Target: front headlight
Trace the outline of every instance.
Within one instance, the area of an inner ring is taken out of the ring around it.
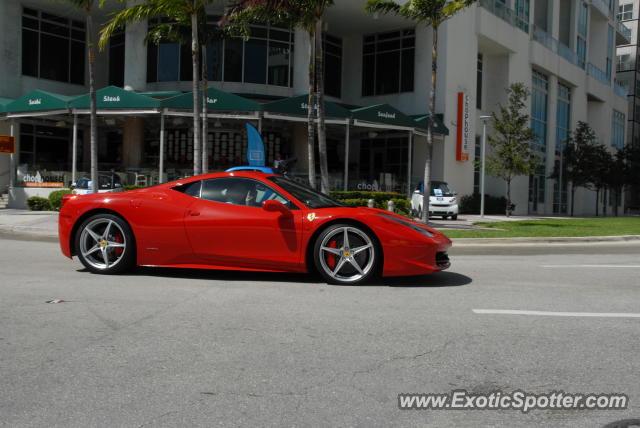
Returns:
[[[378,213],[378,215],[410,228],[428,237],[433,238],[434,236],[431,232],[412,223],[386,214],[380,213]]]
[[[452,204],[456,202],[456,198],[454,197],[453,196],[450,200],[451,205]]]

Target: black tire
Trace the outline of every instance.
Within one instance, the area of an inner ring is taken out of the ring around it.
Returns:
[[[111,214],[101,213],[85,219],[75,233],[74,242],[76,253],[82,264],[91,272],[102,274],[117,274],[132,269],[136,263],[136,243],[130,227],[122,218]]]
[[[445,215],[441,217],[443,218],[441,219],[446,220],[448,216]]]
[[[459,215],[454,215],[452,216],[451,217],[452,220],[457,220],[458,216]]]
[[[369,281],[379,273],[380,263],[382,259],[382,253],[376,237],[370,232],[358,226],[351,224],[334,224],[324,230],[315,241],[313,249],[313,258],[316,269],[327,283],[341,285],[358,285]],[[344,240],[345,230],[347,237],[347,247],[344,246]]]

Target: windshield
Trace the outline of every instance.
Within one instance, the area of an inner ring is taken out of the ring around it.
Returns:
[[[448,184],[444,182],[432,182],[431,184],[430,195],[433,196],[442,196],[449,197],[454,196],[454,195],[453,191],[449,188]]]
[[[300,201],[309,208],[317,208],[338,207],[345,206],[328,196],[317,191],[311,188],[281,176],[274,176],[267,178],[270,180]]]

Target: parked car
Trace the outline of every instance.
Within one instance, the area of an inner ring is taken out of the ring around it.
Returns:
[[[99,172],[98,177],[98,193],[112,192],[121,190],[123,188],[120,177],[117,174],[109,172]],[[86,176],[77,180],[75,187],[72,192],[72,194],[83,195],[92,193],[91,188],[91,178]]]
[[[361,207],[348,207],[315,190],[300,184],[284,176],[251,171],[235,171],[200,175],[147,188],[114,194],[65,195],[59,217],[59,237],[61,250],[69,259],[76,255],[90,272],[106,274],[120,273],[136,266],[154,266],[278,272],[319,272],[327,282],[339,284],[359,284],[377,276],[404,276],[428,274],[450,268],[447,252],[452,243],[446,236],[425,225],[384,210]]]
[[[457,220],[459,209],[456,197],[457,193],[451,190],[446,182],[438,181],[432,181],[430,186],[429,209],[429,216],[442,216],[443,220],[449,217],[453,220]],[[413,193],[411,201],[411,206],[412,214],[417,217],[421,217],[424,204],[423,186],[422,181]]]

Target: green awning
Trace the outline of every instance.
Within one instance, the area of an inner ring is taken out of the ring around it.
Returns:
[[[96,108],[102,110],[112,109],[121,110],[148,109],[156,109],[160,107],[160,100],[155,99],[132,91],[128,91],[115,86],[109,86],[96,91]],[[71,108],[78,109],[90,109],[90,101],[89,94],[85,94],[71,100],[69,104]]]
[[[163,99],[174,97],[183,94],[183,92],[179,91],[148,91],[146,92],[139,92],[140,95],[144,95],[144,96],[156,98]]]
[[[4,113],[7,111],[6,108],[8,104],[14,101],[14,99],[0,97],[0,113]]]
[[[68,106],[69,102],[73,97],[53,93],[40,90],[33,90],[11,102],[6,107],[6,111],[11,114],[12,113],[44,112],[49,111],[68,110]]]
[[[301,95],[267,103],[262,106],[265,112],[286,115],[299,116],[307,118],[308,113],[308,95]],[[326,117],[334,119],[348,119],[351,115],[350,111],[333,102],[325,100],[324,103]]]
[[[207,93],[207,105],[209,111],[257,111],[261,110],[261,105],[257,102],[241,97],[237,95],[219,90],[215,88],[208,88]],[[172,109],[189,110],[193,110],[193,92],[189,92],[173,97],[161,100],[162,107]]]
[[[356,125],[367,126],[367,123],[372,124],[386,125],[387,127],[415,128],[416,126],[415,122],[411,118],[388,104],[378,104],[350,110]]]
[[[435,114],[435,121],[433,127],[433,132],[436,134],[448,136],[449,134],[449,129],[445,126],[442,114]],[[411,116],[416,123],[416,127],[426,130],[428,125],[429,115],[424,114],[422,115],[417,115]]]

